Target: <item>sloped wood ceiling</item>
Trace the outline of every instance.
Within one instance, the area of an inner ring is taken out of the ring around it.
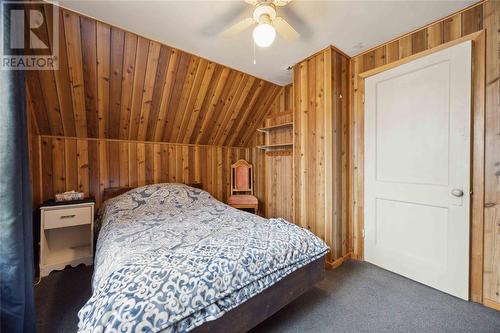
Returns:
[[[32,108],[37,124],[39,134],[69,137],[115,139],[228,146],[249,146],[256,128],[263,118],[282,87],[123,30],[66,10],[60,9],[59,14],[59,71],[27,71],[26,76],[28,96],[28,105]],[[43,7],[46,21],[52,21],[52,4]],[[46,28],[39,34],[52,45],[53,37]]]

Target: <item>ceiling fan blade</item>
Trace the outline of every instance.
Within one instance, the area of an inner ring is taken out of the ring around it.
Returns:
[[[235,24],[224,31],[220,34],[224,37],[232,37],[240,33],[250,27],[257,22],[252,18],[247,18]]]
[[[284,37],[287,41],[293,41],[299,38],[301,36],[300,35],[287,21],[280,17],[277,17],[272,21],[273,25],[279,34]]]
[[[285,6],[293,0],[273,0],[272,2],[275,6],[280,7]]]
[[[245,2],[253,6],[257,5],[259,2],[258,0],[244,0]]]

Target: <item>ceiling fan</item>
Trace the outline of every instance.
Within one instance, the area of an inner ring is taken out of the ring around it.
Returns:
[[[299,33],[284,19],[281,17],[277,16],[276,8],[285,6],[293,0],[243,0],[248,3],[255,6],[253,16],[245,19],[235,24],[223,32],[222,31],[222,36],[227,37],[231,37],[236,35],[256,24],[257,24],[253,31],[253,38],[255,43],[261,47],[269,47],[273,42],[276,35],[276,31],[288,41],[293,41],[300,37]]]

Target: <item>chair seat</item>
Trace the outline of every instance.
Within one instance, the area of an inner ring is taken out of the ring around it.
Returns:
[[[256,205],[258,204],[258,200],[255,196],[251,195],[230,195],[228,199],[228,204],[231,205]]]

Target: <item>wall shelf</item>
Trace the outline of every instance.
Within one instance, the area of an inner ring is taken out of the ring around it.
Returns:
[[[263,127],[257,129],[258,133],[262,134],[264,139],[257,148],[265,151],[266,156],[276,156],[291,155],[293,152],[293,130],[294,126],[293,119],[293,113],[289,110],[277,113],[268,116],[262,125]]]
[[[257,148],[262,149],[267,151],[268,150],[278,148],[292,149],[293,147],[293,143],[281,143],[277,144],[261,145],[257,146]]]
[[[260,132],[266,133],[267,132],[278,129],[284,128],[293,127],[293,122],[287,122],[289,123],[285,123],[271,126],[257,129]]]

